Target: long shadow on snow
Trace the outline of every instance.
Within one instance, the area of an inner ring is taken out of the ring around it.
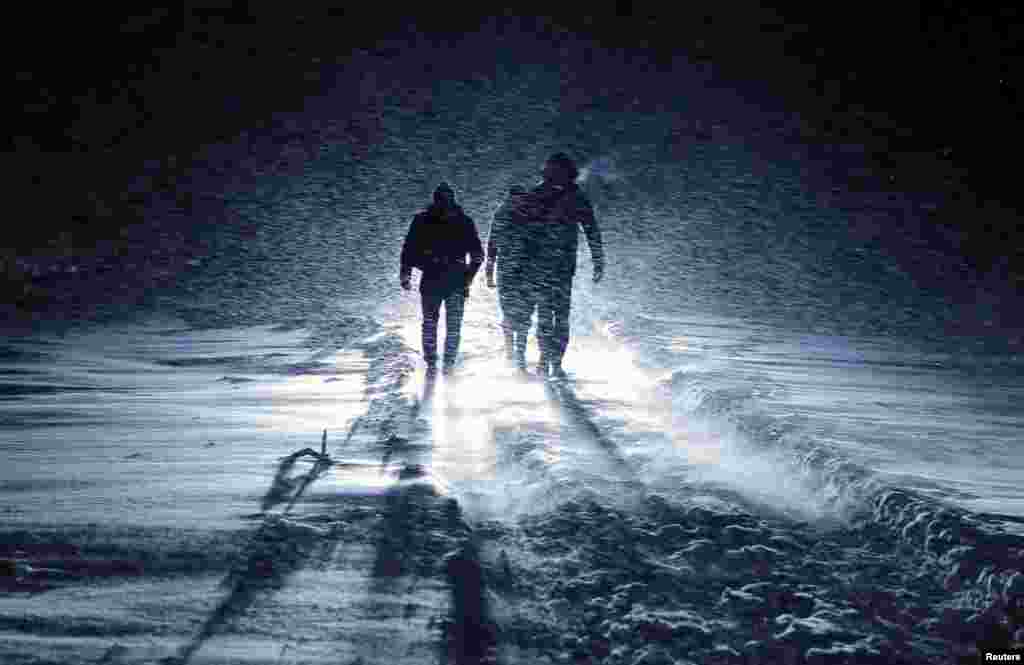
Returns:
[[[463,519],[457,501],[443,498],[430,486],[424,483],[400,481],[400,485],[388,491],[382,532],[378,540],[373,569],[372,591],[381,598],[381,605],[386,604],[384,598],[400,591],[399,583],[408,591],[415,589],[420,579],[434,577],[443,572],[451,593],[450,614],[443,622],[443,638],[440,646],[440,662],[458,665],[477,665],[496,662],[497,629],[488,606],[483,566],[480,561],[477,539]]]
[[[260,596],[281,589],[289,576],[304,566],[307,561],[324,552],[330,552],[341,534],[337,531],[318,528],[289,521],[283,517],[312,482],[331,466],[330,458],[309,448],[305,448],[281,460],[271,486],[262,502],[263,520],[246,547],[247,556],[232,569],[220,584],[229,590],[225,597],[209,615],[196,635],[173,656],[164,660],[166,664],[183,665],[189,662],[202,645],[230,620],[243,614]],[[315,462],[307,472],[291,475],[298,459],[307,456],[314,458]],[[282,514],[267,514],[268,510],[287,501],[287,505]]]
[[[591,408],[584,404],[566,382],[544,381],[545,393],[549,400],[557,405],[569,424],[579,429],[592,441],[598,445],[627,477],[632,482],[639,482],[636,472],[630,463],[623,455],[618,445],[608,437],[595,423]]]
[[[443,638],[439,648],[440,662],[458,665],[476,665],[496,663],[497,629],[487,602],[484,572],[479,555],[479,546],[470,527],[463,518],[457,501],[453,498],[443,498],[432,485],[416,480],[424,474],[419,464],[406,464],[400,471],[397,485],[389,490],[386,497],[382,530],[377,543],[371,590],[382,599],[399,591],[400,580],[408,579],[406,591],[415,589],[419,579],[433,577],[443,572],[451,593],[450,615],[443,621]],[[435,377],[428,376],[421,399],[412,411],[413,417],[428,412],[435,388]],[[405,447],[416,449],[423,442],[392,441],[385,451],[385,462]],[[432,433],[429,429],[421,434],[428,444],[432,444]],[[443,562],[443,571],[439,569],[438,562]]]
[[[263,519],[246,548],[247,556],[232,569],[221,583],[229,592],[207,618],[198,632],[175,656],[165,659],[166,663],[181,665],[187,664],[205,642],[230,620],[241,615],[261,596],[281,589],[289,577],[315,557],[327,560],[340,539],[340,531],[301,524],[284,518],[311,483],[334,464],[326,454],[326,431],[321,453],[307,447],[281,460],[270,487],[261,502]],[[380,391],[395,396],[410,372],[410,364],[403,354],[393,352],[401,350],[400,340],[391,335],[386,335],[365,346],[366,351],[376,351],[381,362],[374,363],[368,368],[366,397],[371,401],[371,410],[352,424],[346,442],[351,439],[356,430],[369,422],[378,424],[378,435],[385,443],[385,458],[409,442],[396,434],[394,418],[380,417],[394,406],[373,396]],[[302,457],[312,457],[315,463],[307,472],[293,475],[297,462]],[[287,503],[281,514],[267,512],[282,503]]]

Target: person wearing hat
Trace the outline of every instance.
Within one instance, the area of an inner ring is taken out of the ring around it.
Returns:
[[[593,282],[602,280],[605,265],[602,237],[590,202],[576,183],[578,171],[572,159],[562,151],[550,156],[543,169],[543,180],[526,195],[524,203],[523,251],[524,279],[536,290],[538,318],[538,340],[541,352],[538,370],[539,375],[565,378],[562,362],[570,337],[570,317],[572,283],[575,274],[579,232],[582,227],[590,250],[593,266]]]
[[[443,366],[444,374],[450,374],[454,368],[458,351],[465,300],[469,295],[470,286],[484,259],[483,247],[473,221],[456,202],[455,192],[450,185],[442,181],[435,190],[432,205],[414,217],[404,241],[400,258],[400,285],[405,290],[411,289],[411,276],[413,267],[421,271],[420,290],[423,317],[422,326],[422,342],[423,354],[429,373],[437,370],[437,329],[442,303],[445,309],[446,327]]]

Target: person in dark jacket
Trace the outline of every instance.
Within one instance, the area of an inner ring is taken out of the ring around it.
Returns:
[[[524,263],[527,269],[523,277],[537,289],[538,307],[538,339],[541,351],[538,374],[565,378],[562,361],[569,341],[572,280],[575,274],[579,232],[581,226],[587,239],[593,264],[593,282],[602,280],[604,269],[604,255],[602,237],[589,200],[575,183],[578,173],[576,165],[567,154],[558,151],[548,159],[543,170],[543,181],[525,196]]]
[[[523,276],[525,269],[522,244],[523,207],[526,191],[523,187],[515,186],[510,189],[508,198],[495,213],[488,238],[485,271],[488,287],[495,288],[495,266],[497,265],[497,279],[506,357],[509,362],[513,362],[523,371],[526,367],[525,354],[531,318],[536,305],[535,292]]]
[[[404,241],[400,259],[400,282],[403,289],[410,290],[412,268],[421,270],[420,289],[423,314],[422,331],[423,354],[429,372],[435,371],[437,362],[437,329],[441,305],[445,306],[446,328],[443,372],[448,375],[454,368],[458,350],[464,306],[473,280],[484,260],[483,248],[474,223],[456,203],[455,192],[447,183],[443,182],[435,189],[432,206],[414,217]]]

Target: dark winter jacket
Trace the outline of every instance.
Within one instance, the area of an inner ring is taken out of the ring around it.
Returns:
[[[435,284],[462,279],[467,287],[472,281],[484,260],[483,248],[474,223],[457,205],[446,217],[438,206],[433,206],[416,215],[411,224],[402,247],[400,262],[400,274],[404,279],[410,275],[413,267],[422,270],[421,289],[427,284]],[[467,255],[471,256],[467,265]]]
[[[604,255],[602,237],[591,205],[583,192],[574,184],[560,187],[547,183],[541,183],[527,194],[524,204],[523,255],[527,271],[534,280],[553,280],[557,283],[571,281],[575,271],[580,226],[586,236],[594,265],[604,267]]]
[[[527,260],[523,256],[523,241],[522,224],[525,220],[523,205],[525,198],[525,192],[518,195],[511,195],[495,213],[487,241],[487,251],[488,273],[492,271],[495,264],[497,265],[497,276],[499,285],[506,286],[519,281]]]

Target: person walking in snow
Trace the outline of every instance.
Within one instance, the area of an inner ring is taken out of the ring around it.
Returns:
[[[457,357],[465,302],[469,295],[471,284],[484,260],[483,248],[474,222],[456,202],[455,192],[450,185],[442,181],[435,190],[432,204],[413,218],[404,241],[400,258],[400,284],[403,289],[410,290],[412,270],[417,267],[421,271],[420,290],[422,309],[422,340],[423,354],[429,373],[436,371],[437,359],[437,329],[442,303],[445,309],[446,331],[444,350],[443,370],[446,375],[453,371]]]
[[[497,281],[506,359],[522,370],[526,369],[525,351],[532,315],[537,303],[535,292],[524,278],[523,238],[522,233],[524,199],[527,193],[524,187],[512,186],[508,198],[495,213],[487,240],[487,259],[485,270],[488,288],[495,288],[495,268],[497,264]]]
[[[604,271],[604,255],[602,238],[591,203],[576,183],[578,170],[572,159],[564,152],[556,152],[545,162],[542,181],[524,197],[522,206],[524,219],[522,252],[523,278],[535,291],[538,305],[538,339],[541,352],[538,368],[539,375],[565,379],[562,361],[569,342],[572,281],[575,275],[579,232],[580,227],[586,236],[593,264],[593,280],[595,284],[602,279]]]

